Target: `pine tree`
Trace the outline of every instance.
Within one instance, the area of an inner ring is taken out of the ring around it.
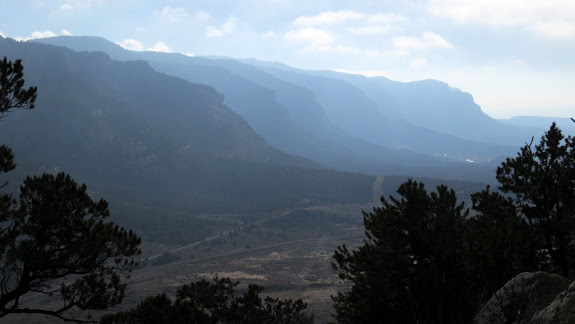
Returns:
[[[339,247],[335,253],[333,267],[338,272],[341,279],[351,281],[353,285],[350,291],[338,293],[334,298],[337,321],[341,323],[370,323],[379,322],[384,319],[388,323],[456,323],[468,321],[474,309],[466,290],[462,288],[467,285],[467,278],[461,275],[464,268],[464,246],[463,241],[464,229],[467,213],[462,203],[458,203],[454,191],[444,186],[437,186],[437,192],[428,193],[423,184],[410,180],[400,186],[398,192],[401,198],[381,197],[382,207],[376,207],[372,213],[364,213],[364,223],[367,237],[358,249],[351,251],[344,245]]]
[[[23,67],[21,60],[17,60],[13,63],[4,57],[0,64],[0,121],[4,118],[6,113],[13,109],[30,109],[34,108],[34,104],[36,99],[37,87],[24,88]],[[0,145],[0,174],[8,172],[15,168],[13,151],[6,145]],[[7,181],[5,180],[0,186],[1,188],[7,185]]]
[[[83,321],[79,318],[67,315],[72,309],[87,310],[104,309],[119,304],[125,296],[126,286],[123,280],[136,264],[133,257],[139,254],[140,238],[134,233],[105,220],[109,215],[107,202],[102,199],[95,201],[89,196],[85,185],[79,185],[65,173],[28,177],[20,188],[17,200],[10,194],[0,195],[0,318],[12,314],[44,314],[70,321]],[[4,58],[0,63],[0,119],[13,108],[33,109],[36,96],[36,88],[24,89],[23,68],[20,59],[13,63]],[[4,144],[0,149],[0,172],[5,173],[15,168],[13,152]],[[53,299],[54,303],[51,307],[43,308],[25,298],[31,294],[47,296]]]
[[[145,299],[135,308],[127,312],[120,312],[102,317],[101,322],[106,324],[153,323],[251,323],[303,324],[313,323],[313,317],[304,313],[307,305],[300,300],[281,300],[268,297],[264,299],[259,295],[264,288],[250,283],[247,291],[239,296],[235,294],[235,289],[239,283],[228,278],[214,278],[213,282],[204,279],[179,288],[174,302],[164,294],[149,297]]]
[[[534,238],[541,268],[547,271],[561,274],[566,277],[574,276],[575,265],[575,138],[569,136],[565,138],[554,122],[533,150],[532,143],[524,145],[515,158],[508,158],[497,170],[497,179],[500,183],[500,190],[506,193],[512,194],[513,200],[519,214],[525,218],[534,231]]]

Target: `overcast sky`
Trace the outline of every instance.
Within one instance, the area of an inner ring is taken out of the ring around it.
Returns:
[[[0,35],[23,40],[58,35],[81,35],[100,36],[133,50],[151,50],[182,53],[190,55],[217,55],[275,61],[306,69],[328,69],[368,75],[381,75],[399,81],[438,79],[471,94],[486,113],[497,118],[525,115],[575,117],[575,0],[364,0],[342,1],[312,0],[224,0],[187,1],[181,0],[0,0]]]

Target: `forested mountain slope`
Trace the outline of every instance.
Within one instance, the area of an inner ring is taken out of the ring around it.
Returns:
[[[195,210],[253,210],[290,206],[304,201],[327,202],[352,202],[372,199],[372,177],[321,169],[320,164],[281,152],[268,145],[246,122],[223,103],[223,96],[208,86],[195,84],[157,72],[144,61],[116,62],[103,53],[80,53],[59,47],[35,43],[25,43],[3,38],[0,42],[0,52],[12,60],[22,58],[27,84],[38,86],[38,99],[34,111],[15,111],[4,120],[0,128],[0,135],[5,143],[13,148],[18,159],[38,168],[63,170],[88,183],[93,190],[98,190],[113,198],[156,204],[177,203]]]

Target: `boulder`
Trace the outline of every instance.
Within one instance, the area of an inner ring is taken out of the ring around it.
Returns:
[[[546,307],[537,313],[533,319],[532,323],[537,324],[551,323],[556,324],[564,324],[575,323],[575,282],[569,286],[567,290],[561,293]]]
[[[518,275],[513,278],[508,282],[498,291],[494,295],[483,307],[475,317],[473,323],[476,324],[513,324],[532,323],[535,316],[545,309],[563,292],[569,287],[570,281],[562,276],[550,274],[543,272],[526,272]]]

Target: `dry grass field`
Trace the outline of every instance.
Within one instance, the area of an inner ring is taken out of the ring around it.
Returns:
[[[184,284],[205,278],[228,277],[240,281],[239,292],[246,288],[248,284],[254,283],[265,287],[264,294],[276,298],[299,298],[308,303],[308,310],[314,314],[317,322],[322,323],[331,320],[332,305],[331,296],[343,289],[347,289],[349,285],[341,281],[331,267],[332,255],[338,245],[356,246],[362,242],[363,228],[361,210],[371,209],[368,205],[348,205],[344,206],[323,206],[273,213],[256,221],[234,228],[222,229],[221,233],[215,233],[202,240],[183,245],[171,246],[144,244],[144,262],[132,275],[130,287],[130,296],[118,310],[129,309],[146,296],[164,292],[171,296]]]

